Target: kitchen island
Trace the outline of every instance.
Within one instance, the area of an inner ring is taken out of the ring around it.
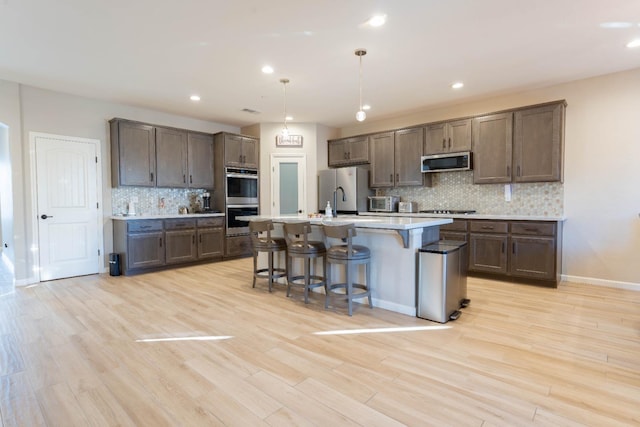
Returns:
[[[371,251],[371,278],[372,300],[374,306],[412,316],[416,316],[416,286],[418,263],[418,249],[424,245],[439,240],[439,226],[451,223],[452,218],[417,218],[351,215],[343,215],[333,218],[310,218],[303,216],[263,216],[242,217],[248,220],[272,220],[275,225],[274,235],[282,235],[282,224],[288,222],[309,221],[312,225],[312,240],[325,240],[328,246],[342,243],[324,237],[322,225],[337,225],[354,223],[357,229],[357,235],[354,239],[354,243],[367,246]],[[284,265],[285,259],[279,260]],[[358,282],[364,279],[360,276]]]

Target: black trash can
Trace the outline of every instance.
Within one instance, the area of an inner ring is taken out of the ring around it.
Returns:
[[[109,256],[109,272],[111,276],[119,276],[121,275],[120,264],[120,254],[116,253],[110,253]]]

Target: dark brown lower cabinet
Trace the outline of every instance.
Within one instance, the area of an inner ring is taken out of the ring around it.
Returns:
[[[468,270],[470,274],[477,273],[486,273],[517,278],[537,280],[541,284],[556,286],[560,279],[561,257],[561,222],[553,221],[512,221],[455,219],[453,223],[440,227],[440,240],[463,240],[468,242]]]
[[[241,235],[237,236],[227,236],[226,238],[225,257],[229,258],[247,256],[251,255],[252,253],[251,239],[249,235]]]
[[[119,253],[122,264],[121,271],[126,275],[189,264],[222,259],[224,240],[224,217],[206,217],[197,219],[192,218],[176,219],[140,220],[114,221],[114,252]]]

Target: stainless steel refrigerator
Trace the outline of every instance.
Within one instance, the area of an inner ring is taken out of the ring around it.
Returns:
[[[318,180],[318,211],[323,212],[328,200],[333,208],[339,214],[355,214],[359,212],[366,212],[368,209],[368,197],[374,193],[369,189],[368,169],[363,167],[344,167],[319,171]],[[337,206],[334,206],[334,193],[337,189]],[[337,188],[340,187],[344,190],[344,202],[342,191]]]

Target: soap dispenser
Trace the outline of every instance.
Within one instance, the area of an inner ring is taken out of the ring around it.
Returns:
[[[327,204],[325,210],[325,216],[327,217],[331,217],[333,216],[332,211],[332,209],[329,201],[327,201]]]

